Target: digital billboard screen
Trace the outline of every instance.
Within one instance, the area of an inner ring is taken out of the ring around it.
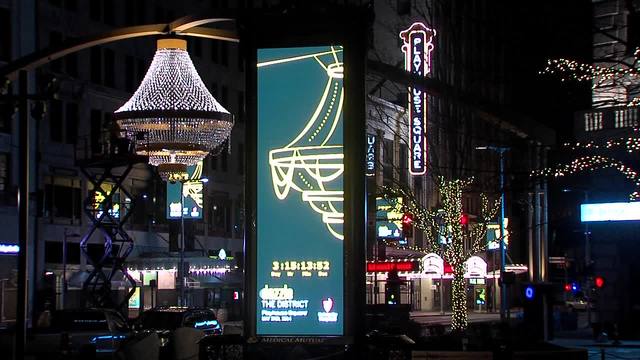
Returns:
[[[343,336],[344,311],[343,244],[344,239],[343,138],[343,113],[344,93],[343,48],[339,46],[319,46],[315,47],[271,48],[257,49],[257,206],[256,333],[260,336]]]
[[[167,194],[166,213],[167,219],[177,219],[181,218],[181,210],[185,219],[202,219],[203,213],[203,182],[201,181],[203,168],[203,162],[201,161],[195,165],[187,167],[188,179],[183,185],[179,182],[167,182],[166,189]],[[181,209],[181,191],[183,192],[184,200],[184,205]]]

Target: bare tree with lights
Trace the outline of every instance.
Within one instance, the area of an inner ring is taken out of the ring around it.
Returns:
[[[484,250],[486,246],[487,225],[494,221],[500,205],[499,199],[491,203],[485,194],[480,193],[481,210],[474,222],[463,223],[463,193],[467,192],[469,187],[474,182],[473,178],[450,180],[440,177],[437,186],[441,200],[441,206],[436,210],[426,209],[416,197],[412,191],[405,188],[394,186],[383,187],[383,193],[388,201],[397,205],[405,212],[413,215],[413,226],[425,232],[427,241],[425,250],[439,254],[453,268],[452,295],[452,330],[457,332],[464,331],[467,327],[467,321],[466,288],[464,275],[465,271],[465,262],[472,256]],[[404,200],[402,204],[397,203],[398,196]]]

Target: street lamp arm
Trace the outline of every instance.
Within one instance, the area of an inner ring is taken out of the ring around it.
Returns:
[[[5,78],[9,80],[15,80],[19,70],[32,70],[40,66],[67,55],[95,46],[118,41],[140,37],[175,33],[179,35],[201,37],[225,41],[238,42],[239,38],[235,30],[228,30],[198,27],[197,25],[230,20],[226,18],[211,18],[188,22],[180,22],[182,18],[171,23],[165,24],[154,24],[126,27],[116,29],[96,35],[92,35],[66,41],[59,45],[43,49],[24,56],[9,63],[0,69],[0,79]]]
[[[203,25],[220,22],[224,22],[235,21],[235,19],[231,17],[222,16],[222,17],[200,16],[188,15],[175,20],[167,25],[170,32],[183,33],[187,30]]]

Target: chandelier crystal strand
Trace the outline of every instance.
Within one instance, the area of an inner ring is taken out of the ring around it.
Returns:
[[[132,97],[115,112],[114,116],[120,127],[135,141],[138,154],[149,156],[149,163],[159,167],[159,171],[163,179],[176,171],[176,166],[167,164],[194,165],[205,157],[209,152],[223,143],[229,137],[233,124],[233,117],[210,93],[202,81],[186,49],[186,40],[174,38],[158,39],[158,47],[151,64],[141,84]]]

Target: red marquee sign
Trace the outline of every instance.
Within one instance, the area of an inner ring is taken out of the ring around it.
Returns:
[[[367,272],[388,272],[394,270],[401,272],[414,272],[419,271],[420,267],[419,261],[399,261],[397,262],[371,262],[367,263]]]

